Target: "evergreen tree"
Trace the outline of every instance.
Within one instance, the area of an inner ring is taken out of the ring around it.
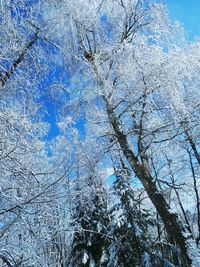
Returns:
[[[109,222],[107,198],[107,194],[106,189],[103,184],[100,178],[94,175],[89,177],[86,176],[81,179],[77,181],[75,196],[76,201],[73,201],[74,205],[72,211],[72,216],[74,232],[72,240],[70,257],[69,258],[69,266],[73,267],[78,266],[107,266],[107,262],[106,249],[108,245],[109,241],[108,237],[106,236],[107,226]]]
[[[119,166],[115,167],[114,166],[116,179],[113,187],[114,193],[118,198],[119,201],[114,205],[112,213],[112,219],[111,230],[114,240],[109,248],[110,257],[109,266],[119,266],[123,267],[141,266],[145,266],[145,261],[149,252],[148,244],[149,246],[148,225],[149,221],[147,212],[143,212],[139,207],[140,200],[136,198],[135,191],[131,185],[131,173],[129,169],[121,159]]]

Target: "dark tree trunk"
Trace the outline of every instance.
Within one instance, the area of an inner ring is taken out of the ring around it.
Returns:
[[[193,137],[188,133],[190,132],[186,129],[184,129],[185,131],[185,135],[186,133],[187,138],[192,149],[195,157],[199,165],[200,165],[200,155],[197,149],[197,147],[194,140],[193,141]]]
[[[38,39],[38,33],[39,32],[35,33],[33,37],[30,41],[24,48],[23,50],[15,61],[10,68],[4,75],[2,74],[0,75],[0,79],[2,87],[5,86],[6,82],[7,82],[11,75],[15,70],[18,66],[23,60],[28,51]]]
[[[170,207],[166,201],[161,193],[157,189],[156,183],[153,179],[147,160],[144,162],[140,163],[138,159],[134,154],[128,143],[127,137],[126,136],[121,129],[119,120],[114,113],[113,109],[108,100],[104,96],[104,99],[109,119],[110,122],[116,135],[117,140],[122,150],[125,157],[129,163],[134,172],[140,181],[143,185],[149,197],[156,209],[164,224],[168,234],[174,241],[179,247],[184,258],[187,263],[186,267],[187,266],[191,266],[192,262],[187,250],[187,243],[188,239],[193,240],[190,234],[187,238],[183,234],[190,232],[183,226],[179,220],[177,215],[170,211]]]

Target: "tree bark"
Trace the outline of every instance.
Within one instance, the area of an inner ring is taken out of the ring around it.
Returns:
[[[38,33],[40,32],[36,32],[33,37],[29,42],[24,48],[22,52],[20,53],[18,57],[15,61],[11,66],[9,70],[3,75],[1,73],[0,78],[0,79],[2,87],[5,86],[6,82],[7,82],[11,75],[22,61],[27,53],[28,51],[38,39]]]
[[[196,159],[199,165],[200,165],[200,155],[197,149],[197,147],[194,140],[193,141],[193,137],[190,135],[188,130],[184,128],[185,132],[186,135],[188,140],[193,152]]]
[[[134,172],[144,187],[150,199],[155,207],[163,222],[166,228],[168,234],[174,241],[179,247],[186,262],[187,266],[192,266],[192,260],[189,255],[187,247],[189,239],[193,241],[193,240],[188,230],[181,223],[178,218],[177,214],[173,213],[170,209],[170,207],[164,198],[162,194],[157,188],[156,183],[153,178],[149,168],[148,161],[141,163],[135,155],[130,147],[126,136],[121,129],[119,121],[113,110],[111,105],[106,97],[103,97],[105,103],[108,116],[111,125],[116,135],[117,140],[122,150],[125,157],[129,163]]]

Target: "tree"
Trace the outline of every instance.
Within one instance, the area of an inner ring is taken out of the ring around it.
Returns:
[[[66,42],[74,35],[73,46],[70,46],[73,64],[76,59],[83,61],[76,64],[80,77],[84,70],[84,77],[77,86],[88,89],[83,90],[83,96],[87,102],[93,97],[93,106],[101,101],[100,109],[107,119],[104,136],[113,135],[116,146],[112,147],[122,151],[129,165],[143,186],[161,218],[170,237],[180,249],[187,265],[191,265],[193,260],[192,251],[195,246],[194,241],[187,228],[180,221],[177,215],[172,210],[157,186],[151,164],[151,154],[159,151],[158,143],[165,145],[165,141],[171,140],[179,134],[179,130],[174,131],[173,127],[183,121],[177,122],[172,106],[182,104],[181,90],[184,83],[184,77],[185,70],[180,63],[174,70],[174,65],[170,63],[171,57],[182,59],[184,51],[181,47],[182,43],[177,41],[177,27],[168,22],[162,5],[148,1],[111,1],[106,7],[103,2],[95,1],[88,10],[89,3],[84,2],[84,6],[81,1],[72,7],[69,1],[65,1],[62,5],[67,7],[69,11],[66,18],[72,22],[66,29]],[[172,97],[174,89],[176,97]],[[69,16],[71,11],[74,16]],[[82,17],[78,17],[82,11]],[[75,8],[77,12],[72,12]],[[96,88],[91,91],[91,87]],[[160,29],[164,27],[165,31]]]
[[[113,186],[114,192],[114,196],[117,196],[119,198],[119,202],[115,203],[112,214],[110,234],[112,233],[113,240],[109,248],[110,255],[109,258],[110,260],[108,266],[133,266],[133,262],[135,266],[146,266],[147,262],[146,261],[147,257],[151,258],[150,253],[151,253],[150,244],[151,244],[150,237],[148,231],[148,225],[151,225],[148,212],[144,212],[140,207],[141,205],[141,201],[137,196],[137,192],[132,188],[131,183],[131,173],[127,166],[124,163],[122,159],[120,159],[120,163],[118,167],[114,167],[115,171],[116,180]],[[115,160],[116,165],[117,160]]]
[[[108,245],[110,242],[110,238],[107,234],[107,230],[110,218],[109,214],[108,199],[109,201],[108,194],[106,187],[103,182],[101,175],[97,173],[95,163],[90,156],[86,156],[84,151],[83,150],[82,154],[80,148],[77,157],[77,176],[74,184],[72,205],[71,212],[72,216],[71,217],[72,225],[74,233],[72,237],[71,250],[67,257],[68,257],[68,265],[73,267],[74,266],[107,266],[108,259],[106,254]]]
[[[41,88],[44,81],[43,76],[48,74],[51,64],[47,63],[46,54],[48,47],[44,48],[40,45],[45,43],[42,34],[36,25],[40,25],[41,3],[34,1],[5,1],[0,4],[1,13],[0,18],[2,25],[0,31],[1,37],[0,76],[0,134],[1,138],[0,147],[1,187],[0,193],[1,207],[0,213],[1,221],[1,229],[0,240],[1,248],[0,252],[1,264],[5,266],[25,266],[29,265],[40,266],[49,266],[52,262],[56,262],[56,257],[51,257],[48,263],[48,257],[53,254],[55,245],[53,240],[56,232],[66,220],[63,215],[63,209],[60,208],[61,204],[58,200],[62,194],[61,185],[68,174],[67,165],[60,165],[64,161],[57,143],[58,158],[52,146],[45,141],[50,127],[44,120],[46,106],[41,103],[44,93]],[[52,219],[51,215],[52,211],[59,214],[58,218]],[[64,158],[66,159],[66,152]]]
[[[178,25],[170,22],[164,5],[157,0],[78,0],[28,1],[20,0],[10,1],[0,3],[1,16],[0,97],[0,158],[1,174],[0,195],[1,207],[0,260],[3,266],[65,266],[70,264],[74,266],[127,266],[145,264],[155,266],[170,264],[181,266],[200,266],[199,249],[200,215],[198,181],[200,164],[199,139],[199,42],[187,43],[182,28]],[[48,121],[57,129],[56,138],[50,138],[44,110],[51,110],[52,103],[45,104],[47,90],[58,101],[56,113]],[[106,185],[107,170],[112,170],[113,188],[112,195]],[[149,217],[148,204],[153,211]],[[144,202],[139,192],[146,197]],[[61,77],[61,73],[66,75],[66,79]]]

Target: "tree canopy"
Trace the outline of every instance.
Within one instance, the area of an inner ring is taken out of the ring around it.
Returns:
[[[200,40],[189,42],[181,25],[170,21],[165,3],[157,0],[51,0],[9,0],[0,2],[0,164],[1,168],[0,179],[0,266],[67,267],[83,266],[90,267],[135,267],[200,266],[200,201],[199,190],[200,150],[199,145],[200,89]]]

